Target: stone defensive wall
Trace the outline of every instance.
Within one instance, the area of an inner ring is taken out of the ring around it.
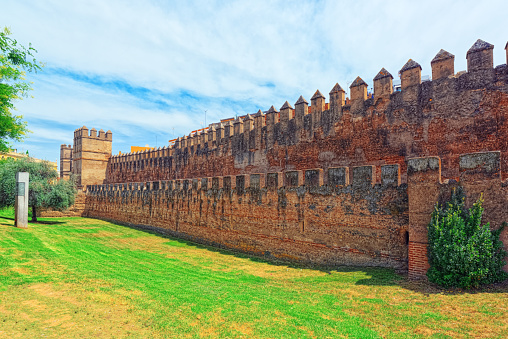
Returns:
[[[390,267],[408,270],[410,277],[423,277],[427,269],[427,226],[436,202],[445,200],[456,185],[464,186],[470,207],[483,193],[486,222],[495,230],[508,218],[508,68],[506,64],[494,67],[492,45],[479,39],[466,53],[467,71],[455,73],[453,55],[442,49],[431,62],[432,81],[421,81],[421,66],[411,58],[399,72],[401,83],[400,91],[393,92],[393,76],[383,68],[373,79],[373,94],[367,92],[368,85],[359,77],[350,85],[350,98],[345,98],[345,92],[338,83],[330,90],[328,103],[318,89],[311,99],[311,106],[301,95],[293,107],[286,101],[280,110],[273,108],[211,125],[207,129],[177,139],[173,145],[153,150],[113,156],[105,160],[101,179],[89,177],[100,185],[86,185],[85,216],[113,220],[127,224],[154,227],[181,238],[285,260],[332,265],[341,264]],[[502,240],[508,249],[508,229],[502,233]]]
[[[312,263],[362,265],[407,268],[408,222],[408,205],[406,185],[400,185],[399,165],[381,166],[382,181],[375,183],[375,166],[329,168],[325,174],[322,169],[316,169],[243,175],[88,186],[85,216],[114,220],[136,225],[148,225],[164,229],[170,234],[195,241],[281,259]],[[328,185],[323,185],[324,177],[328,178]]]
[[[325,172],[321,169],[300,170],[259,174],[100,185],[87,186],[85,216],[112,220],[132,225],[152,226],[163,230],[168,234],[198,242],[279,259],[317,264],[378,266],[407,269],[411,278],[423,277],[428,268],[427,255],[427,226],[436,203],[449,197],[452,188],[462,185],[468,197],[467,205],[471,206],[482,194],[484,198],[485,215],[484,222],[490,222],[491,228],[496,229],[508,218],[508,180],[502,181],[500,167],[501,162],[500,151],[459,155],[459,181],[441,178],[441,159],[437,157],[414,158],[408,160],[407,169],[408,184],[400,184],[400,167],[396,165],[348,167],[330,168]],[[508,228],[500,236],[508,250]],[[374,180],[377,170],[381,173],[381,181]]]
[[[328,104],[319,90],[311,97],[311,106],[301,95],[293,107],[287,102],[278,110],[274,108],[221,123],[210,124],[209,128],[177,139],[174,145],[155,150],[112,156],[108,164],[105,183],[166,180],[299,170],[319,168],[326,172],[328,168],[361,166],[365,165],[376,166],[375,177],[379,182],[381,165],[398,164],[403,174],[401,180],[406,183],[406,160],[414,157],[439,156],[446,165],[443,173],[444,177],[457,179],[459,175],[458,158],[460,154],[475,152],[499,151],[503,154],[501,166],[503,178],[508,177],[508,67],[504,64],[493,68],[493,46],[479,39],[467,52],[468,70],[454,73],[454,55],[441,50],[431,62],[432,81],[421,82],[421,65],[410,59],[400,70],[401,90],[393,93],[392,76],[384,67],[373,80],[373,95],[368,95],[368,84],[358,77],[350,87],[350,98],[345,98],[345,91],[337,83],[330,92]]]

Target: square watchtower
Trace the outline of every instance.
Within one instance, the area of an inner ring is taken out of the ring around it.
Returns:
[[[106,177],[107,166],[112,153],[112,131],[103,132],[102,128],[99,132],[93,127],[89,132],[88,127],[84,126],[74,131],[74,142],[72,162],[72,173],[75,175],[78,187],[82,188],[88,185],[103,184]]]

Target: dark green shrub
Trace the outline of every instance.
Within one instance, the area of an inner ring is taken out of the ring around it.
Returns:
[[[469,288],[505,280],[508,276],[502,269],[506,253],[503,249],[503,245],[499,238],[502,229],[506,226],[506,222],[497,230],[491,232],[489,223],[481,226],[483,196],[474,204],[473,208],[467,210],[464,205],[464,193],[461,187],[453,190],[450,201],[443,205],[436,204],[428,229],[428,255],[430,267],[427,274],[430,281],[445,287],[454,287]]]

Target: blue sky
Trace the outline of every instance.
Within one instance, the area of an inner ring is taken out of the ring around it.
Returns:
[[[23,115],[33,133],[23,142],[15,145],[19,152],[28,150],[32,156],[53,161],[58,160],[60,144],[72,144],[73,131],[83,125],[113,131],[113,153],[128,152],[131,145],[165,146],[169,139],[187,134],[204,125],[206,112],[206,125],[224,118],[268,109],[272,105],[279,109],[287,99],[293,105],[301,94],[309,101],[317,88],[326,96],[337,81],[345,90],[358,75],[372,87],[372,80],[383,66],[397,79],[399,70],[411,57],[422,65],[424,75],[431,74],[430,61],[441,48],[455,55],[455,72],[466,70],[466,51],[479,38],[495,45],[494,65],[506,63],[504,47],[508,39],[508,1],[323,1],[141,1],[109,0],[69,1],[65,0],[29,1],[3,1],[0,13],[0,25],[9,27],[18,41],[26,46],[30,41],[38,51],[37,58],[46,64],[43,71],[29,77],[33,84],[33,97],[17,102],[18,114]]]

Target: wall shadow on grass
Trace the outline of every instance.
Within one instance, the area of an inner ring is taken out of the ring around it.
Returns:
[[[488,293],[508,293],[508,280],[505,280],[504,282],[493,284],[483,286],[477,289],[446,288],[440,286],[432,283],[425,280],[414,280],[404,279],[400,284],[401,287],[412,291],[426,295],[436,294],[455,295],[469,294]]]
[[[315,270],[330,274],[333,272],[342,272],[346,273],[357,272],[362,272],[370,277],[367,279],[359,279],[355,284],[361,286],[396,286],[426,295],[435,294],[445,294],[450,295],[471,293],[469,294],[482,293],[508,293],[508,280],[502,283],[489,285],[475,290],[451,289],[446,289],[425,280],[409,280],[407,276],[407,272],[398,271],[392,268],[325,265],[319,265],[295,262],[280,259],[275,257],[268,253],[268,255],[260,255],[256,253],[247,253],[225,247],[220,244],[192,239],[187,235],[181,237],[168,230],[152,226],[140,225],[119,222],[114,220],[100,219],[105,220],[113,224],[138,230],[184,244],[192,247],[248,260],[254,262],[291,268]]]
[[[66,223],[62,221],[48,220],[39,220],[36,222],[29,221],[28,225],[33,224],[37,224],[54,225],[62,224]],[[14,223],[15,218],[14,217],[0,216],[0,221],[0,225],[13,226],[14,228]],[[11,223],[9,223],[2,220],[1,219],[10,220],[13,222]]]
[[[53,225],[63,224],[67,223],[63,221],[45,220],[39,220],[35,222],[29,221],[29,224],[36,224]]]

